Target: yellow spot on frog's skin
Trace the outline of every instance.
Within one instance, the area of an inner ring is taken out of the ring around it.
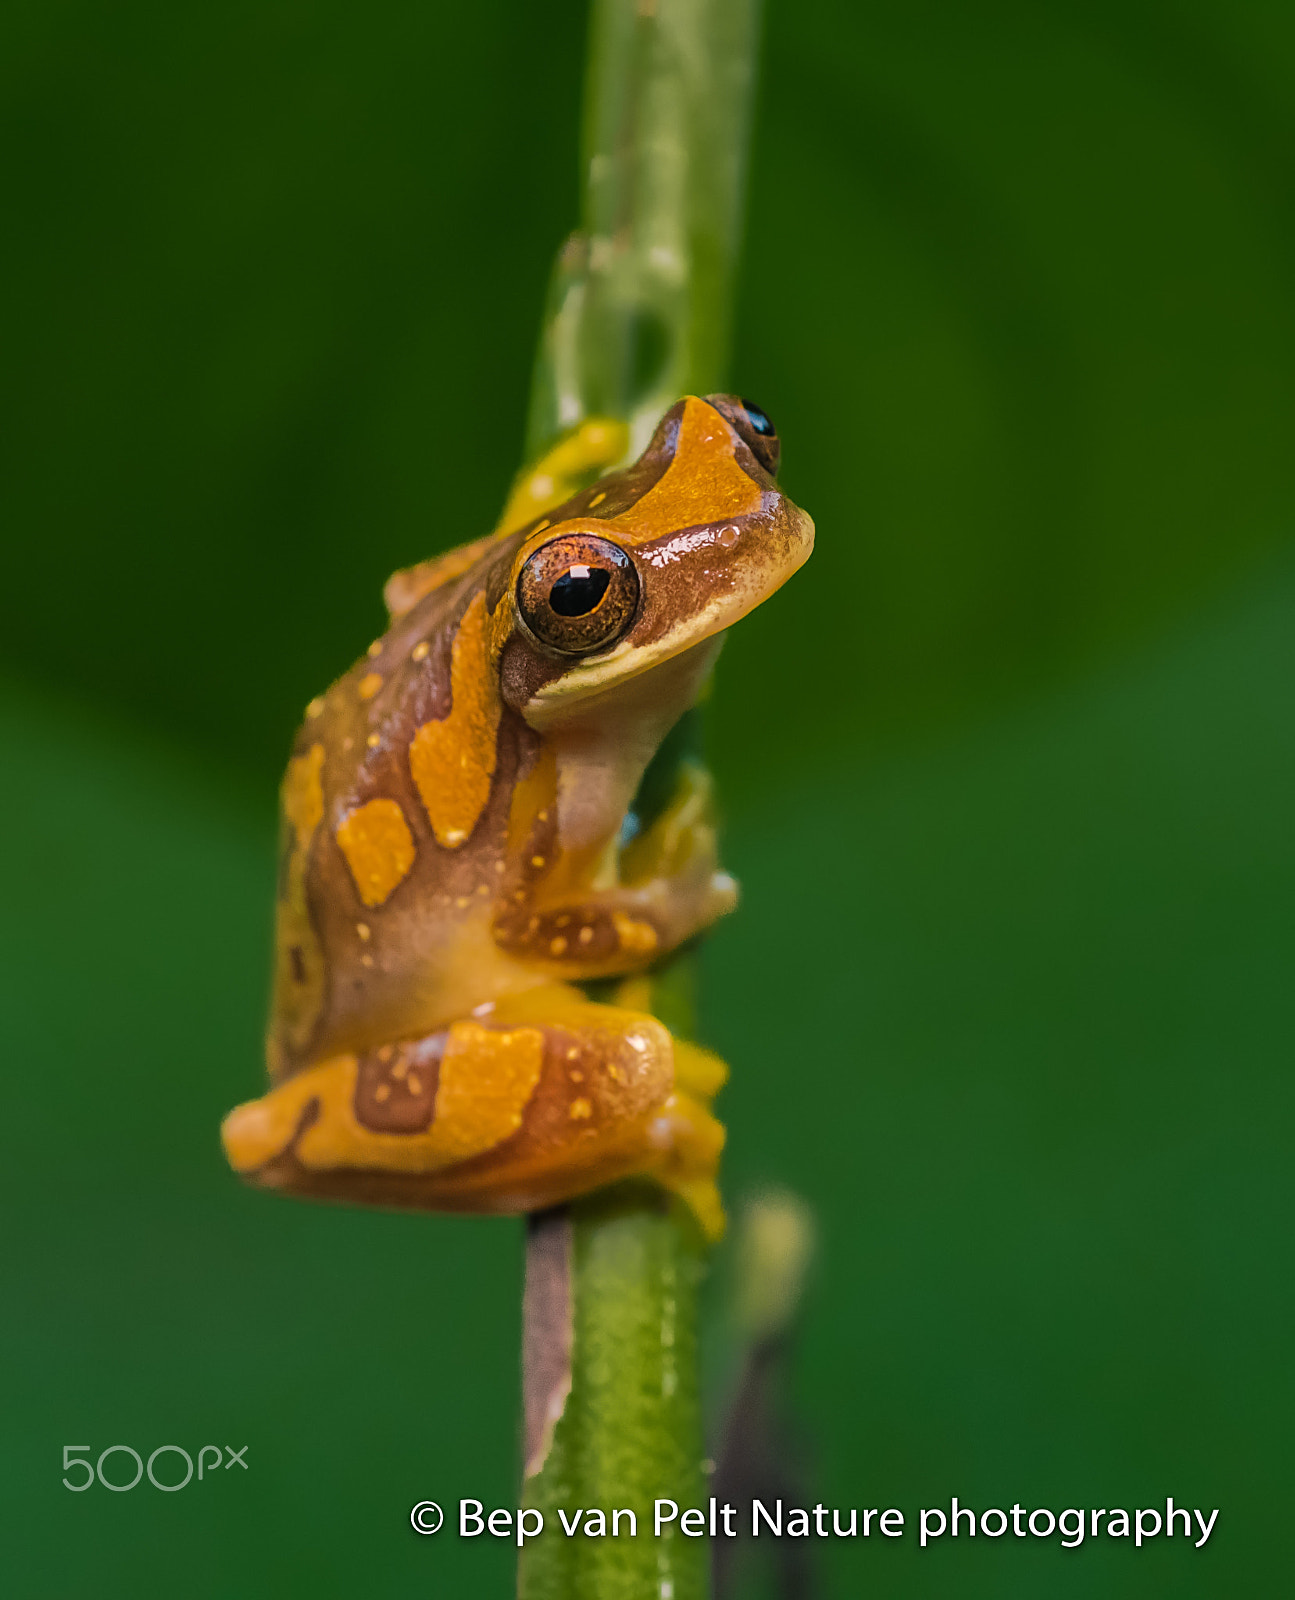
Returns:
[[[406,1086],[409,1093],[414,1096],[421,1094],[422,1090],[421,1082],[417,1076],[413,1073],[409,1073],[406,1082]]]
[[[360,960],[361,965],[367,968],[372,968],[374,965],[374,959],[372,955],[366,953],[361,955]]]
[[[346,860],[360,897],[368,907],[381,905],[410,871],[416,855],[413,837],[398,803],[392,799],[380,798],[368,802],[346,814],[336,831],[336,840]]]
[[[555,918],[555,926],[560,929],[569,926],[573,919],[571,913],[564,913]]]
[[[380,745],[381,739],[379,734],[373,732],[366,740],[367,747],[371,749],[376,748]]]
[[[585,925],[579,931],[578,940],[581,945],[587,945],[592,942],[594,935],[594,930],[591,926]]]
[[[367,650],[368,657],[374,658],[380,655],[383,649],[383,641],[380,639],[372,642]]]
[[[365,675],[360,681],[358,687],[358,693],[361,699],[367,700],[373,698],[382,686],[383,679],[380,674],[372,672]]]
[[[426,641],[422,641],[413,647],[411,654],[411,659],[420,662],[426,658],[430,651],[430,644]]]
[[[531,864],[534,869],[542,869],[545,865],[545,858],[541,855],[536,855],[531,858]]]
[[[613,1082],[620,1083],[624,1082],[624,1075],[619,1068],[613,1063],[608,1063],[606,1069],[607,1075]]]
[[[389,1062],[394,1052],[394,1047],[388,1044],[380,1047],[377,1052],[378,1060],[384,1064]]]
[[[371,929],[369,925],[362,922],[356,923],[356,930],[359,937],[362,941],[367,941],[371,935]]]
[[[566,1058],[569,1060],[575,1060],[579,1058],[579,1047],[573,1046],[566,1051]]]
[[[294,829],[298,848],[304,848],[323,816],[324,805],[321,776],[325,753],[323,744],[315,743],[305,755],[290,760],[282,790],[283,815]]]
[[[460,896],[455,899],[455,905],[457,909],[466,909],[471,903],[471,898],[468,896]]]
[[[382,1103],[389,1098],[391,1092],[390,1085],[384,1083],[379,1085],[375,1091],[375,1099]]]
[[[325,699],[321,695],[312,699],[308,704],[306,708],[306,716],[312,720],[318,718],[323,712],[325,708]]]
[[[621,948],[630,954],[645,954],[654,951],[658,944],[658,937],[654,928],[648,923],[635,919],[621,911],[613,911],[612,922]]]
[[[568,946],[568,942],[566,938],[559,935],[551,940],[550,945],[550,954],[558,958],[566,952]]]
[[[574,1069],[569,1072],[570,1081],[576,1083],[580,1083],[584,1081],[584,1075],[582,1071]]]
[[[400,1080],[404,1078],[408,1070],[408,1062],[401,1058],[392,1069],[392,1075],[395,1079]]]
[[[601,491],[591,499],[589,503],[590,510],[601,504],[607,497],[606,492]]]
[[[587,1098],[579,1097],[572,1101],[569,1110],[569,1117],[573,1120],[580,1120],[589,1118],[592,1114],[592,1104]]]
[[[497,679],[489,653],[484,592],[475,595],[459,626],[451,650],[451,711],[446,719],[424,723],[417,731],[409,747],[410,769],[439,845],[456,848],[468,839],[488,801],[496,762],[496,743],[501,711]]]

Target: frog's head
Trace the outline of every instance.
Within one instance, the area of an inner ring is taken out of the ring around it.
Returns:
[[[814,524],[776,486],[779,444],[773,425],[759,408],[731,395],[683,398],[666,413],[642,457],[627,469],[604,478],[525,532],[508,562],[497,565],[488,598],[503,698],[536,730],[566,749],[568,781],[580,769],[600,768],[603,817],[631,793],[639,773],[670,726],[695,699],[728,628],[777,590],[809,558]]]
[[[760,409],[731,395],[683,398],[666,413],[641,459],[562,505],[525,537],[495,582],[504,592],[493,597],[504,698],[541,732],[571,721],[583,722],[614,705],[626,711],[645,696],[673,703],[673,717],[685,709],[672,690],[688,677],[700,682],[726,629],[773,593],[810,556],[814,524],[776,486],[779,444],[773,425]]]

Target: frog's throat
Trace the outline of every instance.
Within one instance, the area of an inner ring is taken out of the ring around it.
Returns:
[[[695,702],[722,646],[722,635],[715,635],[670,659],[650,675],[638,673],[564,708],[564,716],[547,719],[540,730],[556,758],[558,830],[563,849],[580,850],[601,844],[618,832],[650,760],[675,722]]]

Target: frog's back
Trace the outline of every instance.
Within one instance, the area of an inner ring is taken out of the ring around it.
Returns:
[[[274,997],[269,1042],[270,1071],[279,1077],[336,1051],[361,1048],[371,1039],[433,1028],[472,1001],[474,984],[486,994],[509,984],[489,934],[490,916],[504,866],[507,802],[518,769],[532,758],[536,739],[521,719],[488,692],[486,588],[495,569],[507,567],[516,539],[483,541],[471,563],[420,595],[354,667],[309,707],[284,778]]]

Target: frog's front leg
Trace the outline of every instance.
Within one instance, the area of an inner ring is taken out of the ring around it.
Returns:
[[[566,985],[547,985],[498,1003],[427,1037],[337,1056],[290,1077],[260,1100],[238,1107],[225,1121],[224,1138],[231,1165],[265,1185],[328,1197],[417,1207],[515,1213],[558,1203],[620,1178],[647,1174],[683,1196],[710,1237],[717,1237],[724,1225],[715,1179],[724,1134],[707,1105],[727,1074],[721,1062],[698,1047],[675,1041],[660,1021],[640,1011],[590,1002]]]
[[[672,802],[647,830],[623,844],[614,840],[598,860],[563,855],[545,807],[538,810],[520,857],[516,879],[508,885],[495,913],[494,941],[511,955],[577,980],[629,973],[653,963],[705,929],[737,904],[737,885],[719,866],[710,776],[703,767],[688,762],[682,767]]]

